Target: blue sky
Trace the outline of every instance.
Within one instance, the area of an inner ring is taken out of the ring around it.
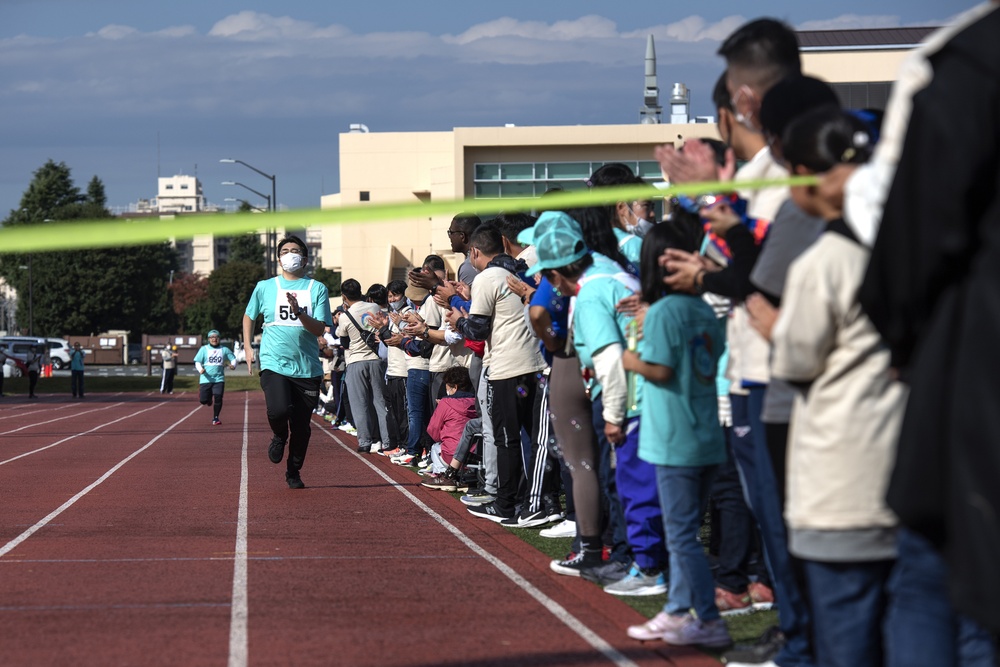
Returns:
[[[265,193],[271,184],[245,167],[218,163],[220,158],[235,157],[277,176],[278,204],[290,208],[317,207],[321,195],[339,191],[338,135],[357,121],[376,131],[447,130],[455,126],[635,123],[641,100],[645,35],[655,34],[661,90],[678,80],[691,87],[694,112],[712,114],[708,97],[722,64],[714,54],[721,39],[748,18],[774,15],[801,29],[938,25],[977,3],[970,0],[896,0],[814,3],[797,0],[670,2],[647,0],[614,3],[585,0],[507,0],[501,3],[443,1],[346,3],[316,0],[174,0],[165,4],[127,0],[0,0],[0,146],[0,216],[16,207],[35,170],[49,159],[66,162],[81,189],[95,174],[104,181],[111,207],[122,206],[155,195],[157,175],[197,174],[210,201],[222,205],[225,197],[256,198],[249,192],[219,185],[222,180],[237,180]]]

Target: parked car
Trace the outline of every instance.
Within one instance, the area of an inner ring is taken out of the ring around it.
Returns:
[[[28,349],[32,347],[41,347],[44,353],[55,369],[69,368],[71,348],[66,340],[59,338],[31,337],[27,336],[8,336],[0,338],[0,346],[11,356],[23,362],[26,358]]]
[[[143,363],[144,358],[141,344],[135,343],[131,343],[128,345],[127,356],[128,365],[134,365]]]

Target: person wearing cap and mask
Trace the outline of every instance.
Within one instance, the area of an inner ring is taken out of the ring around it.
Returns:
[[[194,365],[199,374],[199,398],[202,405],[213,406],[213,425],[222,425],[219,417],[222,408],[224,392],[224,367],[228,361],[231,370],[236,368],[234,353],[228,347],[220,345],[220,332],[214,329],[207,333],[208,344],[201,347],[194,357]]]
[[[265,395],[268,421],[273,435],[268,450],[269,459],[276,464],[283,460],[286,441],[289,448],[286,470],[286,482],[291,489],[305,488],[300,475],[311,433],[311,415],[317,405],[323,374],[317,339],[332,322],[327,287],[321,283],[305,277],[308,254],[307,245],[299,237],[289,236],[278,242],[277,249],[281,271],[278,276],[258,282],[247,306],[243,320],[243,335],[247,348],[247,365],[249,374],[253,373],[254,350],[248,343],[253,340],[254,321],[263,315],[263,328],[259,357],[261,386]]]

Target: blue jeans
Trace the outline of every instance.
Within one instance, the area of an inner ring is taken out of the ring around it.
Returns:
[[[421,438],[425,431],[430,418],[428,407],[430,384],[430,370],[409,369],[407,373],[406,394],[407,399],[408,427],[407,453],[416,456],[420,456],[420,448]]]
[[[715,587],[708,560],[698,536],[716,466],[681,467],[656,465],[656,477],[669,555],[669,592],[664,611],[673,615],[683,614],[693,607],[701,621],[717,620],[721,616],[715,604]]]
[[[886,622],[886,666],[891,667],[908,667],[932,664],[936,667],[994,667],[994,648],[989,634],[971,620],[956,613],[948,598],[947,567],[940,553],[923,536],[901,527],[898,537],[898,559],[890,576],[888,585],[890,598]]]
[[[731,443],[733,455],[743,483],[748,505],[758,524],[778,608],[778,626],[785,638],[785,644],[773,661],[781,667],[810,667],[815,664],[810,640],[811,622],[810,610],[795,577],[793,562],[787,548],[787,538],[780,498],[767,444],[764,426],[760,419],[766,387],[752,387],[748,395],[730,394],[733,422]]]
[[[887,582],[894,560],[858,562],[825,562],[804,560],[814,622],[816,662],[824,667],[883,667],[883,623],[887,601]],[[915,665],[929,664],[921,661]]]

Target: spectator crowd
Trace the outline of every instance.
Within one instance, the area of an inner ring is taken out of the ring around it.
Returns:
[[[695,140],[658,147],[656,156],[669,183],[729,181],[732,187],[710,195],[627,200],[584,208],[526,213],[501,213],[488,220],[460,213],[446,230],[452,251],[466,258],[452,276],[442,256],[430,254],[402,280],[366,287],[349,277],[319,347],[325,374],[317,414],[357,436],[358,450],[417,468],[425,488],[458,491],[472,516],[511,527],[543,527],[542,536],[573,536],[572,552],[550,564],[555,573],[592,580],[619,597],[667,594],[662,612],[627,633],[638,640],[728,649],[727,663],[800,666],[994,665],[998,612],[997,447],[990,443],[996,375],[974,357],[996,329],[997,196],[1000,11],[988,1],[934,35],[911,55],[886,111],[842,108],[829,84],[803,75],[795,32],[775,19],[755,19],[736,30],[719,48],[725,67],[712,92],[722,141]],[[756,644],[733,647],[725,617],[774,606],[778,624]],[[626,165],[612,163],[595,170],[586,184],[593,190],[643,184]],[[805,185],[755,188],[744,183],[791,176],[816,177]]]

